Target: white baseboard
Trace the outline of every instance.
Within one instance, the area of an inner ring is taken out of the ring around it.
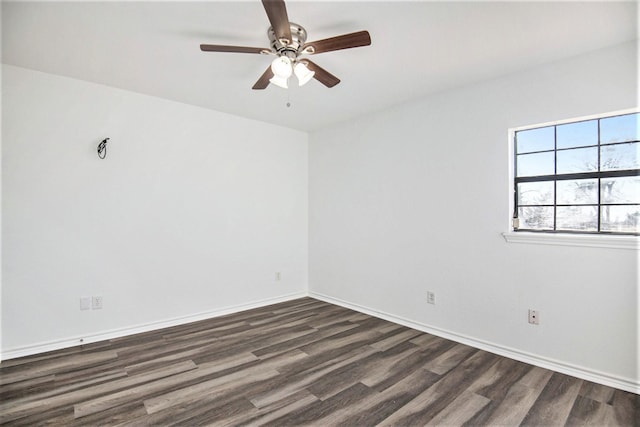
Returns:
[[[640,382],[593,370],[510,348],[498,345],[471,337],[444,330],[387,313],[378,311],[339,299],[315,292],[309,291],[310,297],[341,306],[421,331],[483,350],[502,356],[561,373],[633,393],[640,394]]]
[[[126,336],[171,327],[222,316],[291,300],[308,296],[308,292],[302,292],[231,306],[225,307],[201,313],[137,325],[129,327],[100,332],[86,336],[77,336],[64,339],[36,344],[2,351],[0,355],[0,360],[6,360],[82,345]]]

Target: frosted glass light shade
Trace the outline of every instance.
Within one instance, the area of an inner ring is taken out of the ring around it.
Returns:
[[[275,76],[281,78],[286,79],[291,76],[293,71],[291,61],[288,57],[284,56],[280,56],[272,61],[271,68]]]
[[[299,86],[302,86],[311,80],[315,76],[315,72],[309,70],[305,64],[298,62],[294,68],[294,72],[299,82]]]
[[[282,88],[287,89],[288,87],[288,78],[285,78],[275,75],[268,81],[273,84]]]

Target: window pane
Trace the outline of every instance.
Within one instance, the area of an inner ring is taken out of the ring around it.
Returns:
[[[601,203],[640,203],[640,177],[636,176],[630,176],[632,177],[609,178],[605,178],[601,179]]]
[[[569,206],[567,207],[557,207],[556,214],[556,230],[592,231],[597,231],[597,222],[598,206]]]
[[[640,168],[640,158],[640,143],[628,143],[626,144],[606,145],[601,147],[601,171],[616,170],[621,170],[636,169]]]
[[[607,118],[600,120],[600,126],[601,144],[608,144],[606,143],[633,141],[640,140],[639,122],[640,118],[640,114],[637,113]]]
[[[584,172],[597,171],[598,157],[598,147],[592,147],[590,148],[573,149],[558,151],[557,154],[557,173],[560,174]]]
[[[553,181],[546,181],[544,182],[520,183],[518,185],[518,205],[539,205],[548,204],[553,205],[554,201],[553,193],[554,189]]]
[[[523,229],[546,230],[553,230],[554,219],[553,221],[554,207],[546,207],[538,206],[536,207],[523,207],[518,209],[518,214],[520,221],[520,228]]]
[[[547,152],[543,153],[520,155],[517,156],[517,177],[530,176],[549,175],[554,174],[554,152]]]
[[[517,149],[518,154],[538,151],[553,150],[555,146],[554,141],[554,129],[552,125],[551,127],[547,127],[520,131],[516,133]]]
[[[575,180],[557,181],[557,204],[569,204],[573,205],[588,204],[598,204],[598,179],[585,179],[583,180]]]
[[[556,134],[557,142],[557,148],[566,148],[588,146],[598,144],[598,125],[597,120],[592,120],[590,121],[578,122],[557,126]]]
[[[640,206],[601,206],[601,231],[620,232],[625,232],[636,233],[640,232]]]

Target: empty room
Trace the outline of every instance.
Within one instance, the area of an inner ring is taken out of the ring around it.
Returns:
[[[185,1],[1,1],[1,176],[0,423],[4,425],[132,425],[414,426],[431,425],[640,426],[640,300],[638,267],[640,243],[640,119],[638,77],[638,1],[307,1],[299,0]]]

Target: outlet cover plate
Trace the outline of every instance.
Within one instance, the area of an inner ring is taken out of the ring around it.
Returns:
[[[435,293],[430,291],[428,291],[427,294],[427,303],[431,304],[435,304],[436,302],[435,297]]]

